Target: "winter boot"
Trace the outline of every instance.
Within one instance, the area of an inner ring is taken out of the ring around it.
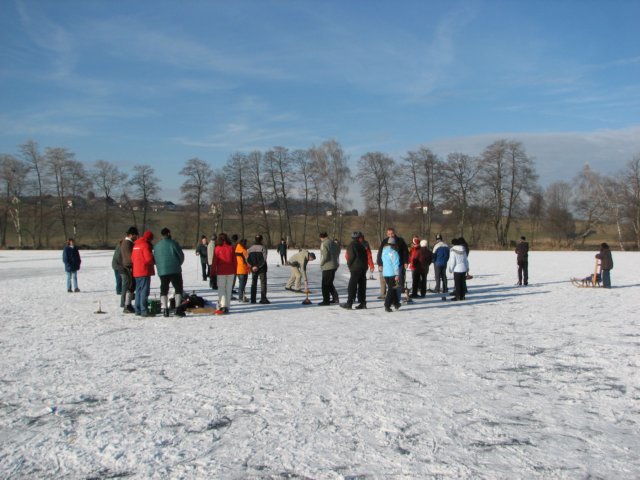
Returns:
[[[359,304],[354,308],[357,309],[367,309],[367,307],[366,302],[363,302]]]
[[[185,313],[184,309],[180,307],[182,303],[182,294],[175,294],[175,304],[176,306],[175,315],[179,317],[185,317]]]
[[[163,294],[160,298],[161,310],[164,317],[169,317],[168,296]]]
[[[351,310],[352,308],[352,303],[350,302],[346,302],[348,303],[340,304],[340,308],[341,307],[345,309]]]

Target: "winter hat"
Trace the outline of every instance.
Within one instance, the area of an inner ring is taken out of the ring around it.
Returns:
[[[437,241],[442,241],[442,235],[438,233],[435,238],[436,238]]]
[[[457,238],[453,238],[455,239],[451,239],[453,240],[451,241],[454,246],[461,245],[461,243],[459,239]]]
[[[426,241],[428,240],[421,240],[420,243],[420,247],[427,247],[428,242]]]
[[[414,235],[412,240],[413,240],[414,245],[415,244],[419,244],[420,240],[418,236],[416,235]]]
[[[170,231],[167,227],[165,227],[161,230],[161,234],[164,238],[165,237],[169,236],[171,232]]]
[[[128,235],[139,235],[138,229],[134,226],[130,226],[126,233]]]
[[[148,241],[152,241],[154,237],[153,233],[149,230],[148,230],[144,232],[143,237],[145,239]]]
[[[262,235],[259,234],[255,236],[255,243],[259,243],[258,244],[262,243],[263,238]]]
[[[394,245],[396,244],[396,240],[395,237],[389,237],[387,241],[387,244],[390,245]]]
[[[363,234],[359,231],[354,231],[352,234],[352,239],[357,239],[363,236]]]

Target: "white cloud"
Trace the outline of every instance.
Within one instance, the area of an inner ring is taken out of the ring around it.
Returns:
[[[623,129],[613,130],[604,129],[587,132],[519,133],[505,132],[462,137],[438,139],[426,145],[443,158],[451,152],[460,152],[472,155],[480,155],[487,146],[496,140],[505,139],[520,141],[529,155],[535,158],[536,168],[543,186],[558,180],[571,180],[585,164],[589,164],[593,169],[605,174],[612,174],[622,169],[627,162],[640,152],[640,124]]]

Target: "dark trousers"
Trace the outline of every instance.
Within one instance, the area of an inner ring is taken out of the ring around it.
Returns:
[[[348,295],[347,304],[353,304],[357,297],[358,302],[361,304],[366,304],[366,297],[367,269],[361,270],[351,271],[351,273],[348,285]]]
[[[601,274],[602,286],[605,288],[611,288],[610,271],[611,270],[606,270],[602,269]]]
[[[336,272],[336,268],[332,270],[322,270],[321,288],[323,300],[323,302],[328,303],[333,299],[337,304],[338,300],[338,293],[334,285],[334,281]]]
[[[252,272],[251,294],[251,302],[254,303],[256,302],[257,292],[257,286],[258,280],[260,281],[261,293],[261,300],[267,299],[267,272]]]
[[[124,307],[126,303],[126,297],[127,293],[134,293],[135,289],[135,280],[132,275],[131,269],[126,269],[120,273],[122,283],[121,298],[121,307]]]
[[[455,298],[458,300],[464,300],[466,291],[466,278],[467,272],[454,272],[454,282]]]
[[[209,267],[208,263],[205,262],[201,262],[202,273],[202,277],[203,281],[207,279],[209,275]]]
[[[181,272],[176,274],[172,274],[160,276],[160,295],[163,296],[168,295],[169,287],[170,283],[173,287],[176,295],[183,295],[183,280]]]
[[[448,292],[447,282],[446,265],[440,266],[434,265],[434,273],[436,285],[435,286],[435,291],[438,292],[444,293]],[[440,288],[442,284],[442,289]]]
[[[385,308],[390,308],[392,304],[397,307],[400,305],[397,292],[399,290],[395,280],[395,276],[390,277],[384,277],[386,285],[386,292],[384,304]]]
[[[247,284],[248,279],[248,275],[246,274],[237,275],[237,276],[239,284],[238,291],[238,297],[241,301],[245,295],[246,284]]]
[[[122,280],[120,272],[116,270],[114,270],[116,286],[116,293],[117,295],[121,295],[122,291]]]
[[[521,284],[527,285],[528,283],[528,263],[527,259],[522,261],[518,261],[518,285],[523,285]]]
[[[427,272],[422,272],[415,268],[412,272],[412,295],[416,296],[419,293],[423,298],[426,294]]]

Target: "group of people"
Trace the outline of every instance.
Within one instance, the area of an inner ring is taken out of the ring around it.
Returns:
[[[170,304],[168,294],[171,285],[175,291],[174,301],[176,305],[181,305],[183,293],[182,265],[184,261],[184,254],[180,245],[172,239],[170,230],[166,227],[161,230],[161,239],[153,246],[154,234],[148,230],[140,236],[137,227],[130,227],[114,251],[112,262],[112,268],[120,278],[116,280],[116,290],[121,295],[120,305],[124,313],[133,314],[144,317],[154,315],[149,310],[148,302],[151,284],[151,277],[155,275],[156,271],[160,279],[160,306],[163,316],[169,316]],[[176,314],[184,317],[184,312],[177,310]]]
[[[353,232],[351,242],[347,247],[345,256],[350,275],[347,290],[347,301],[339,305],[346,309],[367,309],[366,291],[368,270],[372,273],[377,268],[380,273],[380,292],[379,299],[384,299],[385,311],[390,312],[399,309],[403,300],[403,292],[407,292],[406,302],[411,304],[412,298],[425,297],[427,293],[427,278],[429,267],[433,262],[436,282],[434,292],[447,293],[447,270],[454,275],[455,288],[452,295],[454,301],[464,300],[467,289],[466,280],[468,273],[468,245],[463,238],[454,238],[452,248],[442,241],[442,236],[438,233],[433,250],[429,249],[427,240],[414,236],[410,247],[396,232],[394,228],[389,227],[378,251],[376,261],[374,265],[371,249],[362,232]],[[339,252],[323,232],[321,236],[321,260],[323,300],[318,305],[328,305],[338,302],[338,296],[333,285]],[[407,271],[412,273],[412,286],[410,295],[405,287]]]
[[[331,239],[326,232],[320,233],[321,300],[319,306],[337,304],[346,309],[367,309],[366,293],[368,273],[372,276],[376,267],[380,274],[380,295],[387,313],[399,309],[403,301],[410,304],[414,298],[424,298],[427,293],[448,293],[447,274],[452,274],[454,280],[453,301],[465,300],[469,275],[469,246],[463,237],[453,239],[450,246],[444,242],[441,234],[436,234],[434,247],[430,249],[427,240],[414,236],[409,247],[393,228],[389,227],[379,247],[375,263],[370,246],[361,232],[353,232],[351,243],[346,247],[345,258],[349,273],[346,302],[341,303],[334,282],[340,262],[341,246],[337,239]],[[172,309],[181,304],[184,295],[182,272],[184,253],[179,244],[171,238],[171,231],[166,227],[161,230],[161,240],[153,245],[154,234],[148,230],[140,236],[137,228],[132,226],[114,250],[112,265],[115,275],[117,292],[123,312],[144,316],[151,315],[148,303],[152,276],[157,272],[160,279],[160,312],[167,317]],[[208,280],[211,288],[218,291],[216,314],[221,315],[229,312],[231,299],[249,303],[270,304],[267,294],[267,250],[261,235],[255,235],[253,246],[249,247],[247,240],[221,233],[212,235],[209,241],[205,235],[194,251],[200,258],[203,282]],[[316,259],[316,255],[307,249],[301,249],[287,260],[287,244],[283,238],[277,248],[281,264],[291,267],[291,274],[284,288],[289,291],[308,293],[307,265]],[[63,252],[68,292],[79,292],[77,276],[81,263],[80,254],[73,238],[69,238]],[[529,285],[528,265],[529,245],[523,235],[515,248],[517,263],[517,285]],[[603,242],[597,257],[603,287],[611,288],[610,272],[613,267],[611,249]],[[435,287],[427,290],[427,277],[431,264],[434,268]],[[410,291],[405,285],[408,270],[411,274],[412,284]],[[249,299],[245,294],[250,273],[251,279]],[[168,296],[170,285],[174,290],[174,297],[170,300]],[[175,309],[176,315],[184,316],[184,310]],[[258,283],[260,288],[260,296],[258,300]]]

